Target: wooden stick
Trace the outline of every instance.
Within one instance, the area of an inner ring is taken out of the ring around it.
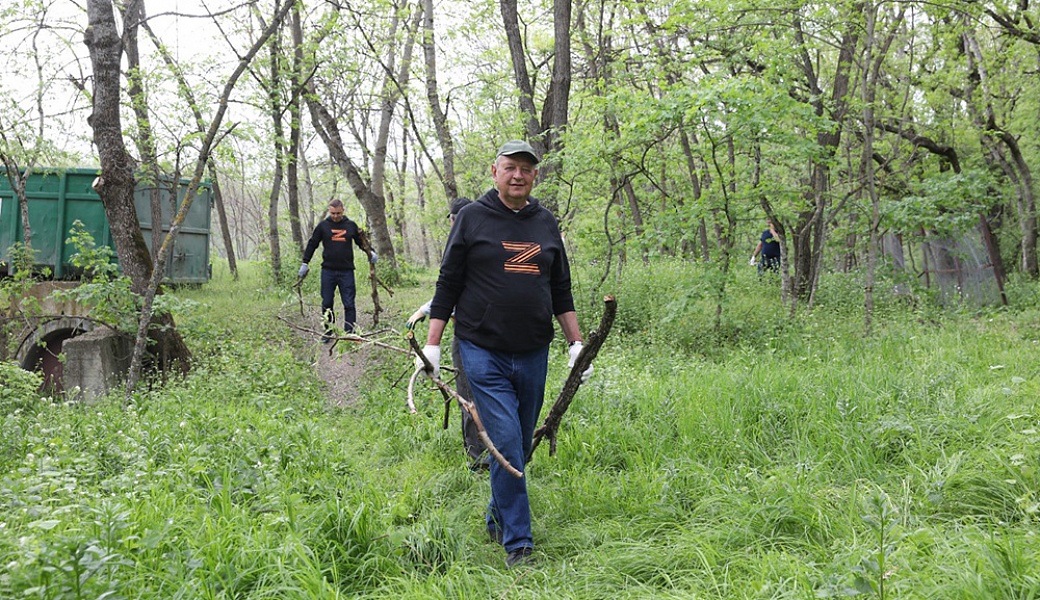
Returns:
[[[298,300],[301,317],[305,316],[304,310],[304,306],[302,296],[302,282],[305,277],[305,275],[297,278],[297,279],[293,287],[296,293]]]
[[[379,315],[382,309],[379,299],[378,288],[378,281],[375,264],[370,261],[369,268],[369,276],[371,288],[371,295],[374,307],[373,314],[373,325],[379,324]],[[373,250],[368,233],[364,230],[359,230],[358,233],[362,249],[371,256]]]
[[[521,478],[524,474],[509,463],[493,443],[488,435],[474,403],[463,397],[439,378],[431,377],[433,382],[447,401],[450,398],[454,398],[461,408],[469,413],[477,430],[478,437],[482,441],[492,457],[513,476]],[[416,340],[413,331],[408,331],[406,336],[414,353],[420,358],[424,365],[424,369],[432,374],[433,366],[423,353]]]
[[[605,309],[598,328],[588,335],[581,351],[575,361],[560,393],[542,424],[534,433],[531,450],[527,459],[530,460],[543,437],[548,438],[550,443],[550,456],[555,455],[557,431],[563,416],[571,403],[578,389],[582,383],[581,376],[591,365],[612,327],[616,315],[617,303],[613,296],[604,297]]]
[[[414,386],[417,378],[423,370],[423,367],[416,367],[416,368],[410,377],[408,382],[406,403],[409,410],[410,414],[418,414],[414,403]]]

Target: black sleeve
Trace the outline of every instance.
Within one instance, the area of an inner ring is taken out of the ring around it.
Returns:
[[[322,240],[322,223],[320,223],[315,228],[309,241],[304,251],[302,262],[309,263],[319,244]]]

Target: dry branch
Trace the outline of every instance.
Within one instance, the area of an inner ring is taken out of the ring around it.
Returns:
[[[556,434],[563,416],[573,399],[582,382],[581,375],[590,367],[611,329],[616,315],[617,303],[614,297],[609,295],[604,297],[605,308],[599,327],[588,335],[581,351],[576,360],[558,397],[552,406],[542,425],[534,432],[531,450],[527,460],[529,460],[543,437],[548,438],[550,445],[550,456],[555,455],[556,447]]]
[[[378,324],[379,320],[379,315],[382,310],[381,305],[379,300],[378,287],[381,286],[386,289],[390,296],[393,296],[393,291],[380,281],[377,276],[375,264],[370,262],[369,267],[369,275],[371,290],[371,295],[374,307],[373,316],[373,325]],[[369,237],[367,231],[359,229],[358,233],[361,246],[364,251],[369,254],[370,259],[374,250]]]
[[[523,477],[523,473],[510,464],[500,452],[491,440],[488,435],[474,403],[458,394],[455,390],[438,378],[431,376],[431,381],[435,384],[447,402],[454,398],[462,410],[466,410],[470,415],[476,428],[479,439],[483,442],[489,453],[509,473],[518,478]],[[433,367],[423,353],[415,337],[413,332],[409,331],[406,336],[414,353],[420,358],[424,365],[424,369],[432,373]]]
[[[298,276],[293,288],[297,296],[298,300],[301,317],[305,316],[303,299],[302,296],[302,283],[306,275],[302,276]]]
[[[343,335],[332,338],[334,343],[330,345],[329,351],[331,352],[339,341],[346,341],[356,343],[362,345],[372,345],[389,350],[404,354],[410,354],[409,350],[365,336],[354,333]],[[324,331],[320,331],[298,325],[286,319],[280,315],[275,316],[280,320],[287,324],[286,325],[295,330],[314,335],[316,337],[324,335],[329,335]]]

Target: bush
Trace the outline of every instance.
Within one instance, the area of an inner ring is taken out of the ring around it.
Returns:
[[[16,364],[12,362],[0,362],[0,414],[9,414],[17,410],[26,409],[30,407],[39,400],[38,391],[42,384],[42,377],[38,374],[23,370]]]
[[[721,273],[711,265],[675,260],[655,262],[647,266],[630,264],[617,283],[618,315],[614,325],[616,334],[636,336],[645,340],[648,344],[661,343],[678,350],[714,356],[721,350],[749,343],[771,335],[777,328],[787,326],[779,299],[779,281],[768,277],[759,279],[754,271],[732,271],[726,278],[722,313],[716,317]]]

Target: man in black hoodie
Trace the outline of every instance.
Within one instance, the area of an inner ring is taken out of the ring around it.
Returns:
[[[309,272],[309,263],[320,243],[323,247],[321,281],[322,310],[326,329],[321,341],[326,342],[331,341],[333,334],[332,327],[335,321],[333,308],[335,293],[338,288],[344,309],[344,331],[352,334],[356,318],[355,298],[356,290],[354,275],[354,259],[351,240],[363,251],[358,226],[344,215],[344,206],[341,200],[335,199],[328,204],[328,217],[317,225],[305,249],[298,275],[301,279]],[[369,262],[374,265],[378,257],[373,249],[369,257]]]
[[[570,366],[581,351],[582,343],[572,295],[569,264],[555,217],[530,195],[537,173],[538,156],[526,141],[510,141],[502,146],[491,169],[495,187],[473,203],[461,209],[447,241],[431,309],[427,344],[422,351],[437,373],[440,360],[440,342],[445,325],[454,310],[456,339],[475,403],[489,437],[508,462],[522,471],[531,448],[534,428],[543,403],[550,341],[554,338],[553,317],[558,321],[569,346]],[[533,545],[530,510],[525,478],[516,478],[496,462],[490,464],[491,495],[486,520],[489,535],[505,547],[509,568],[530,561]]]

